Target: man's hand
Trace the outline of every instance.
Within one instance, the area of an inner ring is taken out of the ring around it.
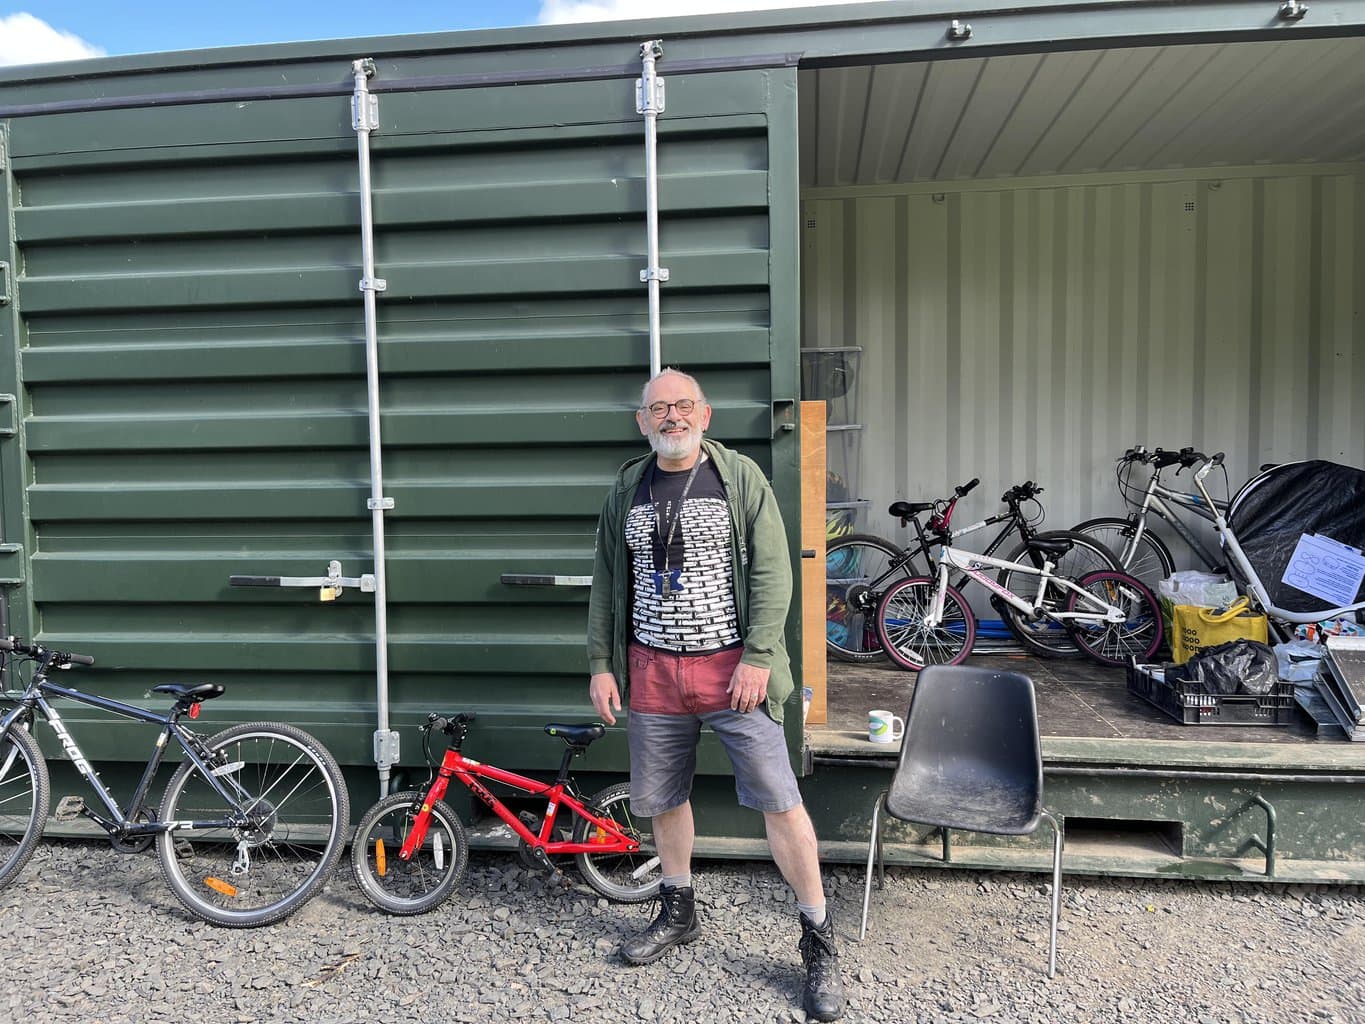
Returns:
[[[612,710],[621,711],[621,700],[615,677],[611,672],[594,674],[590,678],[590,698],[600,718],[608,725],[616,725],[616,718]]]
[[[753,666],[740,662],[735,668],[727,691],[731,697],[731,709],[747,714],[767,698],[766,689],[771,670]]]

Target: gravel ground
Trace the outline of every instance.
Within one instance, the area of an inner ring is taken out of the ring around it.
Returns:
[[[609,905],[586,888],[525,871],[512,855],[475,855],[465,883],[441,909],[421,918],[390,918],[368,905],[343,869],[325,892],[288,921],[261,930],[224,930],[190,920],[165,887],[154,855],[120,856],[103,844],[48,840],[0,901],[9,982],[0,1000],[11,1021],[338,1021],[802,1021],[796,916],[790,895],[770,864],[703,862],[695,874],[706,931],[702,939],[653,965],[628,969],[615,956],[620,939],[647,921],[651,908]],[[1046,979],[1047,901],[1043,876],[891,868],[886,891],[874,892],[874,920],[864,943],[855,942],[862,893],[859,870],[841,865],[827,872],[849,994],[847,1021],[1213,1024],[1365,1022],[1365,891],[1345,886],[1242,886],[1072,877],[1065,880],[1058,976]]]

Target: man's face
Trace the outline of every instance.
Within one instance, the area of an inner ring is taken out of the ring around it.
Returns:
[[[665,374],[653,382],[648,389],[645,408],[637,412],[637,423],[653,449],[661,458],[674,461],[686,460],[700,448],[703,433],[709,424],[711,407],[701,401],[695,387],[685,378],[672,374]],[[693,403],[690,413],[683,413],[675,405],[680,401]],[[667,404],[661,415],[649,408],[659,403]]]

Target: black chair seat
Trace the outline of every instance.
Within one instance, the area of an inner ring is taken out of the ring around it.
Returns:
[[[545,726],[545,731],[547,735],[560,737],[573,746],[586,746],[605,735],[606,727],[600,723],[572,724],[550,723]]]
[[[176,684],[161,684],[153,687],[152,692],[169,694],[179,699],[199,702],[215,698],[225,693],[225,688],[219,684],[205,683],[196,685]]]
[[[1029,540],[1027,546],[1030,550],[1054,557],[1066,554],[1074,546],[1071,540],[1064,538],[1035,538]]]
[[[886,808],[893,817],[922,824],[1000,835],[1030,835],[1038,825],[1041,810],[1036,789],[1025,782],[1012,784],[998,780],[943,780],[936,782],[928,780],[930,791],[898,792],[894,787],[887,795]]]

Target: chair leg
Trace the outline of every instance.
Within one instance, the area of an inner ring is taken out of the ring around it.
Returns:
[[[1061,877],[1061,865],[1064,839],[1060,824],[1052,814],[1043,809],[1042,816],[1051,824],[1053,831],[1053,871],[1050,916],[1050,930],[1048,972],[1048,979],[1055,978],[1057,941],[1060,907]]]
[[[886,795],[884,792],[878,799],[874,807],[869,840],[869,846],[866,870],[862,916],[859,934],[859,942],[864,938],[867,926],[874,860],[881,866],[881,812]],[[883,876],[879,878],[879,889],[884,883],[884,869]]]

